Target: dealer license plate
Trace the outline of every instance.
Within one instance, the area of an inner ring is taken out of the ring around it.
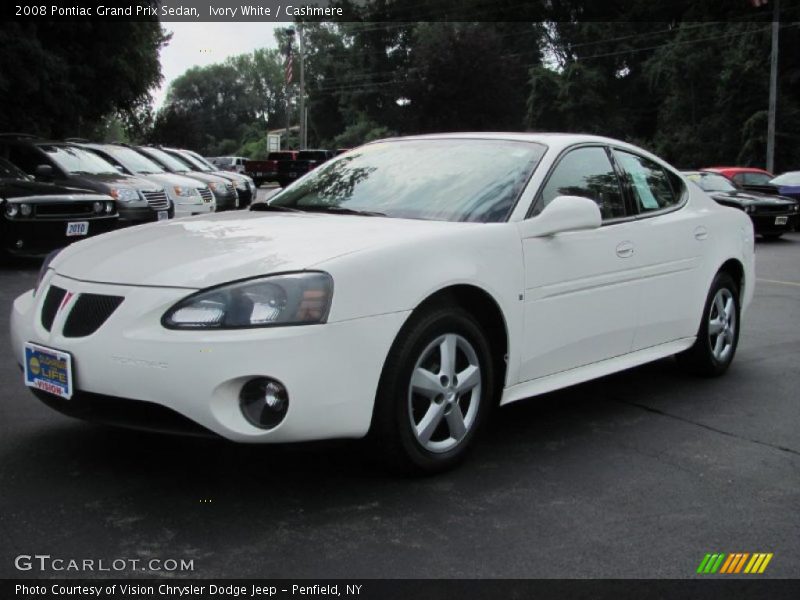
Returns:
[[[25,360],[24,365],[24,377],[26,385],[67,399],[72,397],[73,392],[71,355],[68,353],[27,342],[24,347]]]
[[[788,217],[786,216],[779,216],[775,218],[775,225],[786,225],[788,221]]]
[[[170,217],[168,211],[158,211],[157,216],[157,220],[159,221],[166,220]]]
[[[83,236],[87,235],[89,227],[89,222],[67,222],[66,236]]]

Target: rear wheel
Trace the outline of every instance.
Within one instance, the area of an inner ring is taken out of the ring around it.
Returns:
[[[738,343],[740,324],[739,290],[734,280],[728,273],[721,272],[716,275],[708,295],[701,324],[695,343],[689,350],[677,355],[679,362],[692,372],[707,376],[717,376],[723,374],[729,367],[734,357]]]
[[[494,375],[489,345],[479,325],[469,313],[456,308],[438,308],[413,317],[393,346],[383,371],[377,397],[370,436],[391,463],[407,472],[432,473],[445,470],[458,464],[465,456],[494,402]]]

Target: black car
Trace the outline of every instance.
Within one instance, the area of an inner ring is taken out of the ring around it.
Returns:
[[[71,143],[48,141],[32,136],[16,134],[2,134],[0,138],[0,155],[39,181],[70,187],[92,190],[99,193],[109,195],[117,201],[120,225],[130,225],[171,218],[174,210],[164,188],[147,180],[122,174],[111,164],[89,151]]]
[[[793,228],[798,216],[800,204],[791,198],[744,190],[729,179],[717,173],[704,171],[683,171],[686,177],[697,184],[720,204],[740,209],[747,213],[752,219],[755,232],[767,239],[776,239]]]
[[[86,190],[62,187],[35,181],[11,163],[0,157],[0,253],[13,256],[38,257],[76,241],[115,229],[118,219],[115,201],[109,196]]]

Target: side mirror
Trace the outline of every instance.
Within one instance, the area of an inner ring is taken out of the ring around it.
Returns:
[[[519,225],[522,239],[550,236],[561,233],[584,230],[596,229],[601,226],[602,218],[598,205],[592,200],[584,197],[574,196],[558,196],[551,201],[537,217],[523,221]]]
[[[37,178],[44,179],[52,179],[54,174],[52,166],[45,164],[41,164],[36,167],[35,174]]]

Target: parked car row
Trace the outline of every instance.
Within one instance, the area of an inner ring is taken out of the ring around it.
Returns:
[[[761,169],[750,167],[711,167],[693,171],[683,171],[687,177],[698,185],[720,204],[740,209],[749,215],[753,222],[755,233],[767,239],[776,239],[797,227],[800,220],[800,171],[785,173],[777,177]]]
[[[0,251],[13,255],[40,256],[75,240],[105,232],[115,228],[155,221],[242,208],[250,205],[255,193],[255,184],[249,176],[218,169],[190,150],[152,146],[139,146],[117,143],[95,143],[83,140],[52,141],[25,134],[0,134],[0,206],[3,220],[0,226]]]

